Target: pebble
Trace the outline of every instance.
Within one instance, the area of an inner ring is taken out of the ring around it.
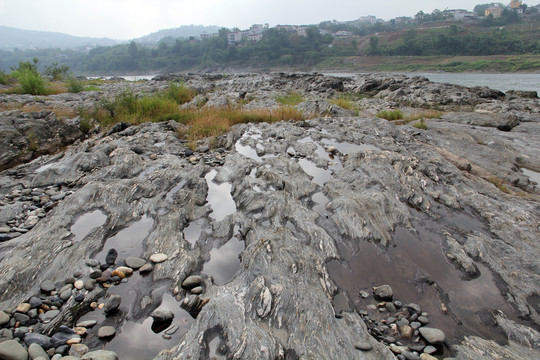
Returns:
[[[169,257],[165,254],[161,253],[157,253],[152,255],[151,255],[149,259],[151,261],[155,263],[160,263],[166,261],[168,258]]]
[[[138,269],[145,265],[146,264],[146,260],[140,258],[134,257],[127,257],[125,260],[127,266],[133,269]]]
[[[120,266],[115,269],[115,270],[121,272],[125,275],[127,276],[131,276],[133,273],[134,272],[132,268],[130,267],[124,266]]]
[[[139,272],[142,273],[147,273],[152,271],[153,269],[153,268],[152,264],[148,263],[147,263],[140,268],[139,267]]]
[[[99,267],[100,265],[99,261],[95,259],[87,259],[86,262],[85,262],[87,266],[94,267]]]
[[[50,292],[54,290],[55,290],[55,286],[53,282],[49,280],[47,280],[43,282],[40,287],[42,291],[46,292]]]
[[[117,311],[121,303],[122,298],[118,295],[114,294],[107,299],[103,308],[106,313],[113,313]]]
[[[96,279],[86,279],[88,280],[84,281],[84,289],[91,291],[95,289],[97,283]]]
[[[111,326],[104,326],[100,328],[99,327],[97,334],[98,337],[101,338],[111,337],[115,335],[116,334],[116,330]]]
[[[84,285],[84,281],[82,280],[77,280],[76,282],[75,280],[74,286],[76,289],[81,290],[83,289]]]
[[[431,355],[432,354],[436,352],[437,350],[436,348],[430,345],[426,346],[423,350],[423,352]]]
[[[412,327],[407,325],[399,327],[399,330],[402,336],[409,339],[412,338],[413,332],[414,331]]]
[[[371,344],[368,342],[359,342],[355,344],[355,348],[362,351],[368,351],[372,349],[373,348]]]
[[[87,328],[85,327],[77,327],[77,326],[73,329],[76,335],[82,336],[86,335],[87,331]]]
[[[415,314],[419,314],[418,315],[422,313],[421,308],[420,306],[414,303],[411,303],[406,305],[407,310],[412,314],[410,315],[417,313]]]
[[[422,353],[419,358],[421,360],[438,360],[437,358],[426,353]]]
[[[102,276],[102,271],[100,270],[95,270],[93,271],[89,274],[90,278],[95,279],[96,279]]]
[[[85,321],[80,321],[76,323],[76,327],[79,327],[90,328],[96,325],[97,324],[97,320],[83,320]]]
[[[196,295],[202,294],[204,290],[203,287],[199,286],[193,288],[189,291],[193,294],[197,294]]]
[[[28,349],[28,353],[30,357],[30,359],[35,359],[41,357],[45,359],[49,359],[49,356],[45,351],[40,345],[36,343],[33,343],[29,345]]]
[[[154,322],[159,323],[164,323],[169,321],[173,319],[175,314],[171,311],[165,310],[154,310],[150,315],[154,320]]]
[[[4,326],[5,324],[9,323],[10,319],[10,316],[3,311],[0,311],[0,326]]]
[[[59,295],[61,299],[65,301],[69,299],[71,297],[72,293],[72,291],[67,289],[63,291]]]
[[[390,350],[395,354],[401,354],[409,350],[407,346],[399,346],[393,343],[389,345]]]
[[[361,290],[359,292],[360,298],[361,296],[364,300],[365,299],[369,297],[369,293],[367,291]]]
[[[420,316],[416,319],[423,325],[425,325],[429,323],[429,319],[425,316]]]
[[[393,296],[393,292],[391,287],[388,285],[380,285],[382,286],[374,287],[372,288],[375,298],[380,300],[387,301],[391,301]]]
[[[0,358],[8,360],[28,360],[28,352],[18,341],[14,340],[8,340],[0,343]]]
[[[115,262],[118,256],[118,252],[114,249],[110,249],[107,254],[106,257],[106,264],[111,265],[113,265]]]
[[[410,324],[411,328],[415,330],[419,329],[422,325],[420,322],[416,321],[415,321]]]
[[[182,287],[189,289],[196,287],[202,284],[203,280],[201,276],[196,275],[192,275],[188,277],[182,282]]]
[[[25,314],[32,308],[30,304],[28,303],[22,303],[18,305],[16,309],[17,312]]]
[[[40,320],[45,323],[49,322],[55,318],[60,312],[59,310],[51,310],[39,315]]]
[[[442,344],[444,343],[446,338],[445,334],[442,330],[434,328],[426,327],[422,327],[418,330],[422,336],[428,343],[438,345],[438,344]]]
[[[51,338],[45,335],[40,334],[36,333],[26,333],[24,337],[24,341],[27,346],[29,346],[34,343],[35,343],[41,346],[44,350],[48,350],[52,347],[51,342]]]
[[[68,353],[71,357],[72,356],[79,358],[89,352],[89,349],[87,345],[83,344],[76,344],[72,345]]]
[[[119,359],[118,355],[114,352],[105,350],[97,350],[88,353],[84,355],[81,359],[82,360],[119,360]]]

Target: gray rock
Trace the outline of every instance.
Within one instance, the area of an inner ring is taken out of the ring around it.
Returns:
[[[166,254],[160,253],[155,253],[157,254],[152,254],[149,259],[153,262],[156,263],[160,263],[165,261],[169,258],[168,257]]]
[[[36,343],[33,343],[28,346],[28,352],[30,359],[34,359],[34,360],[39,357],[43,358],[44,359],[49,360],[49,356],[45,351],[40,345]]]
[[[150,316],[153,318],[154,322],[158,323],[162,323],[167,322],[173,319],[175,314],[171,311],[165,310],[159,310],[157,309],[152,312]]]
[[[41,306],[42,304],[42,300],[40,298],[36,297],[31,297],[29,301],[30,304],[32,308],[37,308]]]
[[[436,348],[430,345],[429,345],[424,348],[423,352],[431,355],[432,354],[433,354],[438,351],[437,350]]]
[[[379,300],[387,301],[391,301],[393,296],[393,292],[391,287],[388,285],[382,285],[377,287],[373,287],[373,293],[375,298]]]
[[[122,299],[120,295],[113,294],[106,300],[103,308],[106,314],[107,313],[113,313],[117,311],[121,303]]]
[[[51,342],[51,338],[45,335],[40,334],[36,333],[27,333],[24,338],[24,341],[27,346],[29,346],[34,343],[40,346],[42,349],[47,350],[51,348],[52,346]]]
[[[203,282],[203,280],[201,276],[196,275],[192,275],[188,277],[182,282],[182,287],[189,289],[196,287],[202,284]]]
[[[102,327],[98,329],[97,336],[100,338],[105,338],[114,336],[116,334],[116,330],[111,326],[102,326]]]
[[[442,344],[445,342],[446,338],[445,334],[442,330],[434,328],[426,327],[420,327],[419,331],[423,338],[430,344],[439,345],[437,344]]]
[[[80,358],[90,351],[87,345],[83,344],[75,344],[71,346],[69,351],[69,355],[78,358]]]
[[[60,312],[59,310],[50,310],[46,312],[39,315],[40,320],[45,323],[46,323],[54,319]]]
[[[55,290],[55,286],[53,282],[49,280],[47,280],[41,283],[41,290],[45,292],[50,292],[54,290]]]
[[[138,269],[145,265],[146,264],[146,260],[140,258],[132,257],[127,257],[125,260],[126,265],[131,268],[134,269]]]
[[[96,351],[92,351],[82,356],[81,360],[119,360],[119,358],[117,354],[111,351],[102,350],[98,350]]]
[[[4,312],[2,311],[0,311],[0,326],[4,326],[6,324],[10,321],[10,316]]]
[[[355,348],[362,351],[369,351],[374,347],[368,342],[358,342],[355,344]]]
[[[76,323],[76,327],[81,327],[90,328],[96,325],[97,324],[97,320],[86,320],[84,321],[80,321]]]
[[[6,360],[28,360],[28,352],[18,341],[14,340],[8,340],[0,343],[0,358]]]

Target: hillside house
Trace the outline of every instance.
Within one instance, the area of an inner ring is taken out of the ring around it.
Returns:
[[[501,17],[503,9],[499,7],[490,7],[485,10],[485,15],[487,18],[490,14],[491,15],[495,18]]]
[[[231,45],[239,43],[242,41],[244,34],[244,32],[240,31],[235,31],[227,34],[227,36],[228,44]]]
[[[220,36],[219,35],[218,33],[214,33],[210,34],[206,33],[202,33],[201,35],[200,33],[200,40],[206,40],[216,37]]]
[[[517,9],[521,7],[522,3],[522,1],[511,1],[509,7],[512,9]]]
[[[296,33],[298,36],[305,37],[307,36],[307,30],[306,32],[307,27],[306,26],[288,25],[277,25],[275,28],[279,30],[279,29],[286,30],[286,31]]]

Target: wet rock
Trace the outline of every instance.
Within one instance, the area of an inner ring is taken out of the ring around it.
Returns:
[[[174,313],[172,311],[164,310],[154,310],[150,315],[156,323],[163,323],[171,321],[174,317]]]
[[[423,338],[430,344],[437,345],[442,344],[445,342],[446,338],[445,333],[439,329],[427,327],[420,327],[419,331]]]
[[[105,338],[112,337],[116,334],[116,330],[111,326],[103,326],[98,329],[97,336],[100,338]]]
[[[28,360],[28,352],[18,341],[14,340],[8,340],[0,343],[0,358],[7,360]]]
[[[42,301],[40,298],[34,296],[29,299],[29,303],[32,309],[33,308],[37,308],[41,306],[43,302]]]
[[[104,305],[103,309],[106,313],[111,314],[117,312],[122,300],[122,297],[119,295],[112,294],[106,301]]]
[[[24,337],[24,341],[27,346],[29,346],[34,343],[39,345],[39,346],[45,350],[49,350],[52,346],[51,342],[51,338],[45,335],[40,334],[36,333],[26,333]]]
[[[89,349],[87,345],[83,344],[75,344],[71,346],[69,352],[68,352],[70,356],[73,356],[77,358],[81,358],[84,355],[89,352]]]
[[[130,267],[124,266],[120,266],[115,269],[115,270],[121,272],[126,276],[131,276],[133,273],[133,269]],[[140,272],[140,269],[139,270]]]
[[[114,249],[110,249],[107,254],[106,257],[106,264],[109,265],[113,265],[115,262],[118,256],[118,252]]]
[[[391,301],[393,296],[393,292],[391,287],[388,285],[380,285],[382,286],[374,287],[372,288],[374,296],[376,299],[386,301]]]
[[[148,273],[152,271],[153,269],[153,268],[152,264],[148,263],[139,268],[139,272],[142,273]]]
[[[196,275],[192,275],[188,277],[182,282],[182,287],[189,289],[196,287],[202,284],[203,282],[203,280],[201,276]]]
[[[127,257],[125,260],[127,266],[135,270],[140,268],[146,264],[146,260],[140,258],[132,257]]]

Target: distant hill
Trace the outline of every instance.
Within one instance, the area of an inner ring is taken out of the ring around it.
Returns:
[[[123,42],[106,38],[101,38],[79,37],[56,32],[37,31],[31,30],[26,30],[3,26],[0,26],[0,50],[6,50],[10,51],[16,48],[22,50],[53,48],[71,49],[89,46],[109,46],[118,44]]]
[[[217,26],[190,25],[186,25],[175,28],[164,29],[133,40],[138,43],[155,44],[164,38],[188,38],[192,36],[197,38],[203,33],[217,33],[221,27]]]

